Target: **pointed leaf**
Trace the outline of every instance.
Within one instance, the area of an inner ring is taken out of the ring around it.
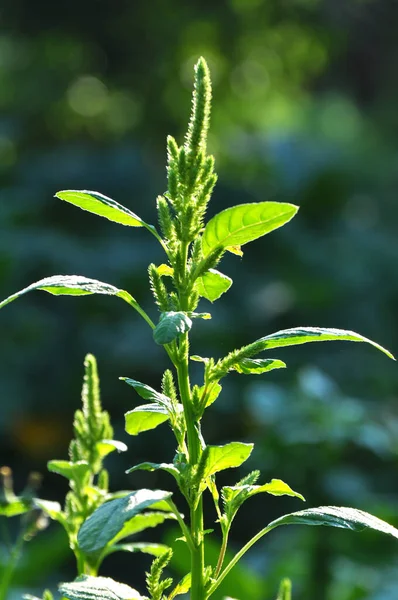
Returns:
[[[208,222],[205,228],[202,239],[202,245],[203,255],[207,256],[216,249],[221,247],[227,249],[231,246],[240,246],[256,239],[287,223],[297,213],[298,207],[288,203],[270,202],[261,202],[238,205],[227,209],[219,213]]]
[[[272,479],[271,482],[263,485],[244,485],[238,484],[234,486],[226,486],[222,488],[222,495],[225,507],[225,511],[228,523],[231,523],[241,505],[248,499],[253,496],[260,493],[268,493],[277,496],[287,495],[292,497],[296,497],[304,501],[305,501],[304,497],[300,494],[294,491],[285,483],[278,479]]]
[[[398,530],[384,521],[364,511],[347,507],[323,506],[309,509],[285,515],[271,522],[267,528],[272,529],[281,525],[295,524],[321,526],[321,525],[349,529],[356,531],[360,531],[368,528],[382,532],[392,536],[398,539]]]
[[[192,326],[192,320],[183,312],[177,312],[169,311],[161,314],[159,323],[158,324],[153,331],[153,336],[156,343],[162,345],[172,342],[175,339],[180,335],[190,330]]]
[[[97,442],[96,447],[99,454],[101,458],[103,458],[112,452],[116,450],[118,453],[127,451],[128,449],[127,445],[120,441],[116,440],[111,440],[105,439]]]
[[[70,600],[144,600],[144,598],[134,589],[124,584],[119,583],[108,577],[94,577],[87,575],[82,575],[73,582],[69,583],[63,583],[59,585],[59,590],[62,595]]]
[[[29,286],[10,296],[0,303],[0,309],[4,306],[23,295],[31,291],[38,290],[43,290],[53,295],[68,295],[77,296],[95,294],[115,295],[121,298],[134,307],[137,303],[128,292],[119,289],[109,284],[81,276],[71,275],[58,275],[43,279]]]
[[[170,266],[166,264],[160,264],[156,269],[159,275],[162,276],[171,276],[171,278],[174,274],[174,269]]]
[[[169,598],[171,600],[178,595],[184,594],[188,592],[190,590],[191,586],[191,573],[189,573],[184,576],[173,590],[170,595]]]
[[[90,470],[90,467],[87,461],[81,461],[73,462],[62,460],[52,460],[47,463],[47,467],[50,472],[56,473],[70,480],[81,482]]]
[[[142,405],[130,411],[125,414],[125,429],[128,434],[133,435],[137,435],[142,432],[150,430],[155,428],[169,419],[169,413],[163,406],[153,403],[154,404]]]
[[[117,544],[113,545],[106,549],[105,556],[107,556],[115,552],[120,551],[128,552],[132,553],[136,552],[140,552],[152,555],[153,556],[158,557],[166,553],[169,549],[169,547],[163,544],[152,543],[146,542],[137,542],[135,543]]]
[[[180,473],[173,463],[160,463],[144,462],[130,468],[126,471],[126,475],[138,470],[143,470],[152,472],[156,470],[163,470],[169,473],[178,481],[180,476]]]
[[[216,300],[231,287],[233,280],[229,277],[214,269],[209,269],[203,276],[199,277],[196,283],[197,285],[197,290],[201,296],[212,302]]]
[[[141,227],[146,225],[143,220],[128,209],[110,198],[98,192],[86,190],[63,190],[55,194],[56,197],[89,212],[106,218],[109,220],[123,225],[135,227]]]
[[[278,347],[296,345],[312,342],[325,341],[343,340],[358,342],[367,342],[386,354],[386,355],[395,360],[394,356],[386,349],[377,343],[363,336],[352,331],[329,328],[304,327],[282,330],[270,335],[259,339],[254,343],[259,345],[259,352],[265,350]]]
[[[150,506],[160,501],[171,497],[172,493],[159,490],[154,490],[140,489],[128,495],[128,496],[107,502],[99,507],[83,524],[78,533],[78,543],[80,548],[87,553],[95,553],[104,549],[107,545],[123,528],[125,523],[137,514],[141,512]]]
[[[249,374],[261,374],[272,370],[286,367],[286,364],[282,361],[275,359],[243,359],[233,365],[232,369],[236,370],[238,373]]]
[[[232,442],[222,446],[208,446],[204,449],[198,469],[204,480],[217,472],[228,468],[237,467],[247,460],[251,453],[254,445],[238,442]]]
[[[130,378],[124,377],[120,377],[119,379],[126,382],[128,385],[132,386],[135,390],[143,399],[148,400],[152,402],[161,404],[163,406],[167,407],[171,407],[172,403],[171,399],[163,394],[158,392],[149,386]]]

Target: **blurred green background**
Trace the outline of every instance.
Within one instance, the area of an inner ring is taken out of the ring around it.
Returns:
[[[203,310],[212,310],[213,320],[197,323],[192,336],[194,353],[217,356],[278,329],[300,325],[329,326],[356,330],[398,353],[398,203],[398,79],[398,3],[394,0],[199,0],[104,1],[1,0],[0,15],[0,295],[1,299],[47,275],[75,273],[103,280],[130,291],[154,317],[146,273],[147,264],[164,260],[154,241],[145,231],[122,228],[53,199],[54,192],[67,188],[98,190],[126,205],[148,222],[155,222],[155,196],[165,190],[165,136],[172,133],[181,142],[189,116],[193,63],[203,54],[211,66],[214,94],[210,149],[216,156],[219,178],[210,214],[236,203],[270,200],[295,202],[302,209],[288,226],[246,247],[244,257],[227,256],[221,269],[235,280],[230,292],[213,306],[203,300]],[[398,525],[398,443],[397,370],[394,363],[370,347],[361,344],[331,343],[281,350],[276,357],[286,360],[290,369],[258,377],[228,376],[221,398],[207,413],[203,430],[209,443],[243,440],[257,443],[251,459],[239,473],[227,473],[221,481],[233,483],[250,468],[261,468],[264,481],[279,477],[306,496],[308,506],[327,504],[356,506]],[[113,489],[171,485],[169,480],[155,474],[123,475],[126,468],[143,460],[170,459],[174,443],[167,427],[130,439],[123,431],[123,414],[137,403],[133,391],[117,380],[127,375],[157,387],[167,361],[144,322],[116,299],[105,297],[59,298],[35,292],[0,313],[0,463],[12,467],[17,490],[22,489],[30,470],[44,473],[41,496],[60,501],[67,488],[60,476],[46,473],[46,460],[66,457],[73,413],[79,404],[83,357],[88,350],[98,357],[104,405],[112,414],[117,437],[129,444],[129,453],[108,459]],[[294,600],[395,600],[398,596],[397,542],[373,533],[356,534],[332,529],[290,527],[275,531],[252,550],[221,591],[241,600],[273,599],[281,576],[293,577]],[[63,534],[55,524],[29,544],[14,582],[14,598],[75,576]],[[297,499],[256,498],[241,511],[233,530],[232,545],[237,548],[274,517],[303,507]],[[106,560],[103,573],[140,588],[150,559],[117,554]],[[185,570],[186,552],[176,544],[175,571]],[[167,527],[153,535],[175,539]],[[215,517],[209,505],[208,527]]]

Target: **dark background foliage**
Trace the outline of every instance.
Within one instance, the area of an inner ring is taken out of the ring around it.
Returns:
[[[145,266],[163,260],[154,240],[145,231],[127,229],[86,214],[53,198],[60,188],[95,189],[116,199],[150,222],[155,220],[155,196],[165,190],[165,137],[169,132],[181,140],[189,115],[193,63],[204,54],[213,72],[214,100],[210,146],[217,159],[219,179],[210,214],[235,203],[266,200],[291,201],[301,206],[298,216],[286,227],[246,247],[244,257],[228,256],[222,269],[235,280],[229,294],[210,307],[213,321],[198,322],[192,334],[194,353],[217,356],[280,328],[306,324],[354,329],[397,352],[398,257],[397,226],[398,47],[396,41],[398,5],[394,0],[227,0],[131,2],[2,0],[0,15],[0,298],[48,275],[76,273],[106,281],[130,291],[153,315]],[[203,428],[209,443],[237,439],[257,442],[248,468],[261,468],[264,480],[280,477],[305,495],[309,506],[328,504],[356,506],[397,524],[397,372],[395,364],[366,345],[334,343],[286,349],[278,353],[290,369],[259,377],[229,376],[220,401],[209,409]],[[152,474],[124,476],[124,470],[139,461],[172,458],[172,437],[166,427],[130,440],[123,432],[123,413],[137,403],[133,391],[117,380],[120,375],[132,376],[157,388],[166,360],[143,321],[117,299],[105,297],[59,298],[35,292],[0,313],[0,463],[11,466],[18,491],[33,469],[45,475],[40,495],[61,500],[66,484],[56,475],[46,473],[46,460],[66,457],[73,412],[78,407],[84,354],[89,351],[98,357],[104,405],[111,413],[118,436],[129,444],[128,454],[109,458],[113,489],[171,485],[168,479]],[[359,534],[321,528],[288,528],[274,532],[254,549],[222,590],[243,600],[273,598],[281,576],[294,578],[294,600],[393,600],[398,595],[397,543],[371,533]],[[15,580],[15,596],[74,576],[63,533],[54,525],[30,543]],[[239,516],[231,540],[237,548],[274,516],[302,507],[295,499],[254,498]],[[148,559],[115,554],[104,566],[104,573],[141,587]],[[182,572],[186,565],[185,552],[177,543],[174,568]],[[244,473],[224,475],[229,484]],[[160,535],[173,538],[166,527]],[[209,527],[214,516],[209,505]]]

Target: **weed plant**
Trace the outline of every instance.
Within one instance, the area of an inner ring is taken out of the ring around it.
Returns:
[[[226,251],[241,257],[244,245],[286,224],[296,215],[298,207],[290,203],[264,202],[242,204],[224,210],[206,222],[206,212],[217,178],[214,169],[214,157],[206,152],[211,104],[211,81],[207,63],[201,57],[196,65],[191,116],[184,142],[180,146],[172,136],[167,138],[167,191],[156,199],[158,228],[145,222],[129,209],[98,192],[69,190],[57,192],[56,198],[125,226],[146,228],[164,250],[164,263],[148,267],[150,286],[159,314],[156,324],[129,292],[109,284],[77,275],[47,277],[2,301],[0,308],[30,291],[43,290],[55,295],[73,295],[108,294],[127,302],[147,323],[155,341],[168,355],[171,367],[164,372],[159,391],[130,377],[121,378],[144,402],[125,414],[127,433],[134,436],[168,423],[175,437],[175,455],[158,464],[147,462],[132,466],[128,472],[163,470],[173,477],[186,504],[183,516],[177,508],[169,491],[141,489],[130,492],[109,493],[108,474],[103,467],[103,459],[111,450],[126,450],[121,442],[114,441],[108,414],[101,408],[95,359],[91,355],[86,358],[82,409],[76,412],[74,424],[75,438],[70,445],[68,461],[50,461],[49,469],[67,478],[71,487],[63,508],[56,503],[33,498],[29,500],[4,492],[0,507],[2,515],[11,516],[35,509],[60,523],[67,532],[71,549],[76,556],[77,576],[76,581],[59,584],[60,594],[71,600],[170,600],[187,592],[192,600],[206,600],[212,596],[237,563],[256,542],[277,527],[294,524],[337,527],[355,530],[371,528],[398,538],[398,530],[370,514],[351,508],[328,506],[310,508],[284,515],[267,524],[230,559],[226,559],[230,531],[237,513],[245,502],[257,494],[285,495],[305,499],[279,478],[259,483],[260,471],[252,471],[232,485],[219,487],[216,476],[220,471],[241,466],[253,452],[253,444],[235,441],[222,445],[207,445],[200,425],[205,411],[210,409],[222,391],[221,382],[232,371],[245,375],[262,375],[272,370],[286,367],[284,362],[267,354],[281,347],[322,341],[343,340],[368,343],[391,358],[392,354],[380,345],[352,331],[312,327],[297,327],[266,335],[217,359],[190,354],[190,331],[212,315],[197,310],[203,298],[212,304],[225,294],[234,282],[217,269]],[[125,538],[166,521],[173,518],[178,524],[191,561],[190,571],[177,583],[163,573],[172,558],[172,549],[158,544],[126,543]],[[138,592],[127,585],[99,575],[103,558],[116,551],[141,551],[156,555],[146,576],[147,592]],[[206,535],[209,524],[204,521],[203,496],[210,493],[215,508],[220,535],[219,555],[216,564],[209,564],[206,558]],[[190,361],[199,361],[203,367],[202,385],[191,385]],[[281,585],[277,599],[290,600],[291,582],[284,580]],[[6,577],[0,597],[4,600],[10,576]],[[42,599],[50,600],[52,596],[47,590]]]

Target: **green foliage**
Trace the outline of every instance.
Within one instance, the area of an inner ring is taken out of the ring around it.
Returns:
[[[108,414],[101,409],[95,358],[86,357],[83,393],[83,411],[76,411],[74,425],[75,437],[70,446],[70,461],[50,461],[49,469],[69,479],[70,489],[63,510],[53,502],[37,501],[41,509],[64,525],[77,560],[79,577],[75,582],[60,585],[61,594],[73,600],[142,598],[134,589],[97,575],[103,557],[117,550],[132,552],[139,550],[156,556],[147,575],[147,587],[151,600],[169,600],[190,588],[191,600],[206,600],[211,597],[243,555],[263,536],[280,525],[292,524],[323,525],[356,530],[371,528],[398,538],[398,530],[363,511],[338,507],[319,507],[288,514],[272,521],[226,562],[231,525],[238,510],[246,500],[260,493],[304,499],[302,495],[278,478],[257,486],[259,472],[253,471],[234,486],[224,486],[221,491],[223,513],[220,507],[217,477],[220,471],[241,466],[251,455],[253,444],[233,442],[222,445],[207,445],[201,432],[201,421],[205,410],[214,403],[221,391],[220,380],[232,370],[245,374],[261,374],[287,366],[280,359],[253,359],[265,350],[317,341],[344,340],[369,343],[392,359],[392,354],[377,343],[351,331],[310,327],[282,330],[233,351],[219,361],[190,354],[190,330],[210,314],[196,312],[201,297],[214,302],[231,287],[232,280],[215,269],[227,251],[242,257],[241,246],[262,237],[289,222],[297,212],[297,207],[289,203],[265,202],[242,204],[223,210],[205,224],[204,219],[216,180],[213,157],[207,154],[207,136],[210,122],[211,86],[209,70],[204,59],[200,58],[196,65],[191,117],[183,146],[169,136],[167,143],[167,191],[157,199],[158,220],[161,234],[126,208],[97,192],[70,190],[59,192],[58,197],[80,208],[121,224],[145,228],[156,238],[165,254],[165,264],[149,266],[149,284],[160,315],[156,326],[129,293],[104,283],[77,276],[58,276],[42,280],[5,300],[0,308],[30,290],[41,289],[57,295],[109,294],[121,297],[143,318],[153,331],[154,341],[164,348],[176,375],[169,370],[164,373],[161,392],[130,378],[121,378],[149,403],[135,408],[126,414],[126,433],[137,435],[169,420],[178,447],[172,463],[141,463],[128,470],[165,470],[175,478],[187,505],[188,515],[183,517],[171,499],[171,492],[145,489],[113,495],[108,492],[108,475],[101,463],[108,451],[125,449],[122,444],[114,441]],[[167,518],[175,518],[181,530],[181,540],[190,556],[190,572],[167,596],[166,591],[174,582],[162,573],[172,558],[172,550],[156,544],[119,542],[127,536],[162,523]],[[205,558],[206,533],[203,510],[203,495],[208,489],[214,503],[222,536],[216,564],[207,564]],[[190,386],[190,358],[204,363],[203,385]],[[290,586],[283,582],[280,593],[282,600],[289,600]]]

